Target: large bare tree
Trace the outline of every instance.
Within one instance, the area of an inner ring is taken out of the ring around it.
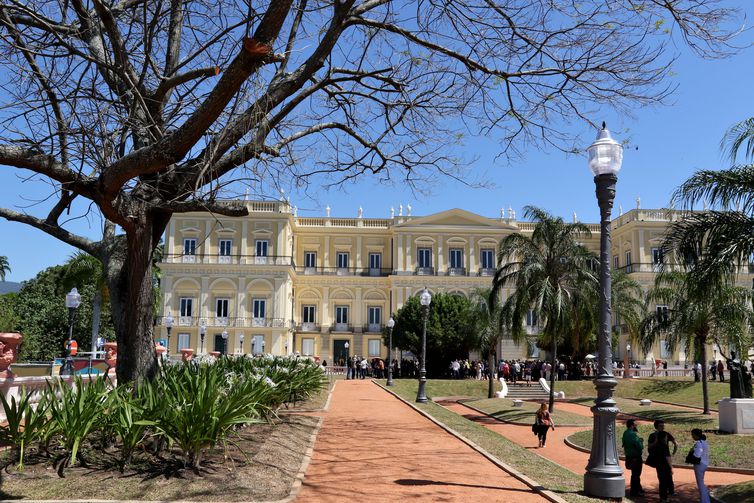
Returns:
[[[156,368],[152,339],[151,258],[172,214],[203,209],[222,215],[245,215],[244,205],[224,202],[218,197],[245,181],[260,186],[343,183],[365,173],[414,183],[436,173],[457,174],[455,158],[447,146],[469,130],[499,137],[502,155],[519,154],[534,145],[550,144],[566,150],[573,148],[564,124],[591,120],[591,113],[605,106],[626,108],[663,101],[673,87],[667,80],[674,55],[667,49],[680,40],[704,56],[718,56],[730,50],[736,13],[722,6],[720,0],[505,0],[402,0],[0,0],[0,54],[3,121],[0,131],[0,164],[30,173],[26,180],[45,184],[48,196],[27,207],[0,209],[1,217],[33,226],[100,259],[106,270],[119,346],[117,377],[123,381],[153,377]],[[105,221],[103,237],[98,242],[70,232],[69,221],[89,211]]]

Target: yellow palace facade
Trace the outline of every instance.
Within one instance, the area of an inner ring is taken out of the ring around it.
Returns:
[[[180,349],[193,348],[198,355],[207,352],[297,354],[317,357],[331,364],[351,355],[387,358],[387,349],[382,342],[382,332],[391,314],[426,286],[432,293],[441,292],[470,296],[475,289],[489,287],[494,272],[496,244],[509,233],[531,233],[535,224],[517,221],[512,209],[498,218],[487,218],[458,208],[424,216],[412,216],[410,205],[385,219],[363,218],[334,218],[327,213],[321,217],[300,217],[286,201],[245,201],[250,215],[234,218],[201,213],[176,214],[170,222],[166,235],[162,269],[163,315],[156,333],[168,340],[165,319],[169,313],[173,320],[170,339],[170,354],[177,354]],[[664,230],[677,213],[664,210],[644,210],[636,208],[613,220],[613,266],[623,269],[648,288],[663,258],[658,249]],[[499,353],[504,359],[539,357],[534,344],[518,346],[503,340]],[[659,358],[684,363],[684,353],[669,354],[661,340],[653,352],[646,355],[633,351],[632,360]],[[597,252],[599,244],[599,225],[588,224],[593,235],[583,243]],[[623,359],[627,334],[622,334],[614,356]],[[537,322],[529,316],[527,330],[535,335]],[[751,285],[752,274],[748,270],[742,280]]]

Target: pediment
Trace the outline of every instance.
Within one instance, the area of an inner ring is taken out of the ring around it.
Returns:
[[[431,226],[436,227],[483,227],[500,229],[501,228],[514,228],[508,224],[499,220],[486,217],[461,209],[456,208],[421,217],[411,219],[397,225],[397,227],[427,227]]]

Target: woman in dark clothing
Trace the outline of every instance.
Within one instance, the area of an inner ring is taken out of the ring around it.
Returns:
[[[542,403],[540,408],[536,414],[536,424],[537,434],[539,441],[539,447],[545,447],[546,443],[547,433],[551,427],[554,431],[555,426],[548,410],[548,407],[546,403]]]

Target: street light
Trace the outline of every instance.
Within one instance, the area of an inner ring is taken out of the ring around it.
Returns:
[[[244,354],[243,347],[245,338],[243,333],[240,333],[239,335],[240,349],[241,354]]]
[[[346,349],[345,362],[345,364],[347,368],[347,375],[346,379],[348,380],[350,376],[353,379],[357,378],[355,376],[355,368],[352,369],[349,363],[349,353],[348,355],[349,342],[346,341],[344,344],[344,348]],[[352,374],[352,370],[353,370],[353,376]]]
[[[611,323],[611,282],[610,259],[611,247],[610,220],[617,179],[617,174],[621,167],[623,155],[622,146],[612,138],[604,122],[595,142],[587,149],[589,166],[593,173],[596,186],[596,194],[600,211],[600,285],[599,326],[598,337],[599,355],[597,375],[594,381],[597,394],[595,405],[591,408],[593,415],[593,436],[590,457],[584,478],[584,490],[587,495],[602,498],[622,498],[625,494],[625,481],[617,453],[615,419],[619,411],[613,396],[617,382],[612,373],[612,359],[610,327]]]
[[[221,336],[223,340],[223,355],[227,355],[227,345],[228,333],[226,329],[224,329],[221,335]]]
[[[624,369],[624,373],[623,377],[625,378],[629,378],[630,376],[630,366],[631,362],[630,353],[631,347],[630,343],[627,343],[626,348],[625,356]]]
[[[60,375],[73,375],[73,359],[71,353],[74,344],[73,337],[73,325],[75,318],[76,309],[80,306],[81,300],[81,296],[75,287],[66,295],[65,304],[69,311],[69,316],[68,320],[69,328],[69,336],[65,346],[65,353],[66,359],[60,370]]]
[[[169,357],[170,351],[170,338],[173,324],[174,320],[169,310],[168,313],[164,320],[167,332],[167,344],[166,353]]]
[[[265,342],[264,338],[261,342],[261,351],[264,356],[265,353]]]
[[[423,310],[423,320],[422,343],[421,365],[418,391],[417,395],[416,402],[421,403],[426,403],[428,400],[426,393],[426,331],[429,308],[431,301],[431,295],[425,286],[423,291],[420,296],[420,300]]]
[[[387,325],[389,332],[389,340],[388,363],[388,374],[386,385],[388,386],[392,386],[394,385],[392,377],[392,335],[393,329],[395,325],[395,321],[392,317],[388,320]]]
[[[200,323],[199,329],[200,339],[200,353],[204,355],[204,343],[206,332],[206,320],[201,318]]]
[[[285,351],[286,357],[289,353],[288,352],[289,344],[286,340],[284,347],[285,345]]]

